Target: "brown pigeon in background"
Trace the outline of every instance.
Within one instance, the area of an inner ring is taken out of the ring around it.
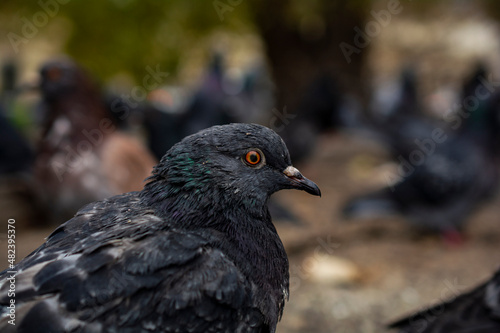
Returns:
[[[69,59],[47,62],[41,69],[41,89],[43,101],[41,112],[42,131],[35,162],[35,176],[39,183],[53,216],[54,222],[59,222],[71,217],[78,208],[89,202],[103,199],[112,195],[135,190],[140,190],[143,186],[143,181],[150,173],[156,161],[146,148],[135,138],[118,130],[113,120],[114,118],[105,107],[99,91],[84,70]]]

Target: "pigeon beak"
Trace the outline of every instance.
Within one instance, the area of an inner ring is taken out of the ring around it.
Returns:
[[[298,189],[303,190],[312,195],[321,196],[321,192],[318,186],[313,182],[302,175],[299,170],[292,166],[288,166],[283,172],[291,181],[293,186]]]

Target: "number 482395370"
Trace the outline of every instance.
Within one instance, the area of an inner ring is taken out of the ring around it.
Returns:
[[[8,255],[7,255],[10,269],[11,268],[15,267],[14,266],[16,256],[15,249],[15,220],[13,219],[9,219],[8,222],[8,231],[7,229],[8,235]]]

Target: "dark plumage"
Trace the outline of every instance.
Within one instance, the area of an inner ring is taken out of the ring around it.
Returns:
[[[319,188],[293,168],[285,145],[279,136],[269,129],[258,125],[232,124],[213,127],[188,137],[172,147],[155,168],[143,191],[128,193],[90,204],[79,211],[74,218],[63,224],[52,233],[44,244],[16,266],[16,328],[21,332],[104,332],[116,331],[123,332],[274,332],[288,295],[289,278],[287,257],[280,239],[272,223],[266,204],[271,194],[282,189],[299,189],[320,196]],[[2,332],[12,327],[7,324],[8,271],[1,274],[0,301],[3,306],[0,327]]]
[[[472,290],[444,303],[436,305],[406,318],[400,320],[390,325],[391,328],[398,328],[400,333],[464,333],[468,332],[479,333],[495,333],[500,332],[500,270],[492,277],[492,279]]]

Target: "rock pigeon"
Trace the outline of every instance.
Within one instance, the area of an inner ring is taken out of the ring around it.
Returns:
[[[444,125],[439,122],[428,115],[425,111],[417,93],[417,77],[414,68],[408,67],[402,70],[398,82],[382,84],[375,88],[374,96],[371,104],[370,121],[372,128],[377,134],[375,137],[385,146],[396,160],[400,158],[408,159],[410,154],[416,149],[415,140],[421,141],[430,138],[433,130]]]
[[[288,297],[289,277],[287,256],[269,214],[266,204],[271,194],[282,189],[299,189],[314,195],[321,195],[318,186],[293,167],[285,144],[275,132],[263,126],[251,124],[231,124],[212,127],[185,138],[170,149],[155,168],[143,190],[120,195],[85,206],[71,219],[56,229],[42,246],[16,265],[3,272],[0,277],[0,331],[7,332],[15,327],[9,325],[9,279],[15,278],[16,329],[23,332],[274,332]]]
[[[208,72],[197,91],[195,92],[182,115],[180,121],[183,135],[189,135],[214,125],[218,125],[227,124],[233,122],[239,122],[240,120],[234,113],[232,106],[228,102],[228,95],[223,89],[224,71],[223,56],[220,54],[215,54],[209,66]]]
[[[461,230],[466,219],[485,199],[489,198],[496,187],[497,179],[497,171],[493,162],[473,144],[463,139],[450,137],[447,141],[436,146],[434,152],[425,158],[421,165],[412,165],[408,161],[397,166],[406,173],[399,181],[380,190],[351,199],[344,208],[343,212],[345,216],[351,218],[369,216],[399,214],[406,217],[408,221],[419,227],[440,232],[446,237],[454,235]]]
[[[47,204],[52,208],[54,222],[70,218],[78,208],[87,203],[120,193],[142,189],[143,180],[148,176],[156,162],[153,156],[137,139],[118,130],[104,105],[102,96],[84,70],[69,59],[48,62],[41,68],[41,89],[43,100],[42,137],[38,145],[34,171],[36,178],[46,192]]]
[[[467,332],[480,333],[495,333],[500,332],[500,270],[490,280],[471,291],[458,296],[451,300],[434,306],[391,324],[390,327],[399,329],[400,333],[463,333]]]
[[[390,181],[399,178],[401,179],[378,191],[357,197],[348,202],[344,209],[344,214],[348,217],[369,216],[387,214],[400,214],[418,226],[441,232],[445,238],[454,241],[468,216],[482,203],[493,195],[497,188],[498,180],[497,162],[499,125],[498,118],[498,107],[500,103],[500,96],[492,94],[489,98],[479,103],[477,108],[467,117],[460,117],[468,110],[463,110],[455,116],[460,119],[460,127],[453,128],[454,121],[448,128],[434,127],[427,136],[414,139],[412,146],[400,149],[397,174],[388,174],[386,178]]]

